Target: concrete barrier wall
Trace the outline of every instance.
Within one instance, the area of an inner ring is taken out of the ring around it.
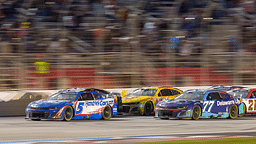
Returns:
[[[25,115],[25,109],[26,107],[30,102],[46,98],[54,93],[58,91],[58,90],[54,91],[12,91],[0,92],[0,116],[21,116]]]
[[[43,90],[41,91],[10,91],[0,92],[0,116],[25,116],[25,109],[26,107],[30,102],[42,99],[44,99],[57,92],[59,91],[57,90]],[[206,89],[210,87],[211,86],[195,86],[193,87],[176,87],[184,91],[191,89]],[[129,88],[127,89],[106,89],[106,90],[114,92],[119,92],[120,94],[122,90],[127,90],[128,93],[132,91],[137,88]],[[248,85],[244,87],[252,88],[256,88],[256,85]]]

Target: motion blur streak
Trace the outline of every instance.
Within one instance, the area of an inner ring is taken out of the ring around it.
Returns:
[[[255,27],[256,14],[254,1],[223,0],[219,1],[203,0],[197,1],[181,0],[141,0],[137,1],[131,0],[49,0],[45,1],[39,0],[2,0],[0,11],[0,90],[25,90],[59,89],[70,87],[124,88],[144,86],[192,86],[215,85],[255,85],[255,54],[256,50]]]

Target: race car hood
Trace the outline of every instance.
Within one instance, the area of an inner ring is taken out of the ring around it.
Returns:
[[[196,101],[182,100],[167,100],[169,101],[165,101],[158,104],[159,107],[164,108],[173,108],[186,106],[190,105],[190,104],[195,102]]]
[[[122,98],[122,103],[135,103],[150,99],[153,97],[151,96],[127,96]]]
[[[66,100],[48,100],[50,101],[44,100],[38,100],[40,101],[35,101],[30,103],[28,106],[28,107],[35,108],[50,108],[63,106],[67,104],[72,103],[72,101]]]

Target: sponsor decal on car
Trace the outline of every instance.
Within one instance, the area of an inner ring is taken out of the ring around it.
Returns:
[[[240,104],[240,101],[238,100],[234,100],[230,101],[217,101],[217,106],[231,105],[234,104]]]
[[[95,101],[87,102],[85,101],[79,102],[79,105],[82,105],[86,107],[86,108],[90,106],[99,106],[112,105],[114,102],[114,100],[106,101],[100,100],[102,101]]]

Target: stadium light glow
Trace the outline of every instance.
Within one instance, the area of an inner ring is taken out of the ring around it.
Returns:
[[[184,18],[187,20],[191,20],[196,18]]]
[[[212,20],[214,18],[202,18],[205,20]]]

